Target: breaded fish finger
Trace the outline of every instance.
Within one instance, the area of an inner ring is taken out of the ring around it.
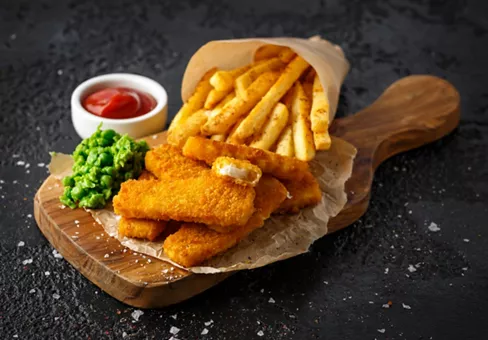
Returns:
[[[299,181],[282,181],[288,191],[291,198],[287,198],[280,206],[278,210],[280,213],[289,212],[296,213],[302,208],[316,204],[320,202],[322,195],[322,193],[318,183],[314,176],[309,172]]]
[[[128,218],[142,218],[158,220],[171,220],[200,223],[222,227],[233,227],[245,224],[253,213],[255,192],[254,188],[236,184],[229,180],[217,176],[210,171],[202,173],[199,177],[182,179],[164,178],[164,180],[147,180],[143,181],[131,180],[122,183],[120,191],[113,199],[115,213]]]
[[[186,267],[196,266],[204,261],[217,255],[232,247],[254,230],[262,226],[264,222],[270,215],[286,198],[286,189],[279,181],[270,176],[264,176],[260,181],[256,187],[255,212],[246,224],[240,227],[232,232],[224,234],[212,230],[201,224],[186,223],[175,233],[166,238],[163,247],[166,254],[170,259],[177,263]]]
[[[175,179],[181,179],[200,176],[202,172],[209,171],[207,165],[203,162],[190,159],[182,155],[181,150],[171,144],[164,144],[147,152],[145,158],[145,168],[148,170],[158,178],[165,178],[169,177]]]
[[[133,219],[122,217],[119,222],[118,229],[119,235],[134,238],[147,239],[152,242],[156,237],[160,235],[166,227],[168,221],[161,221],[142,219]]]
[[[243,185],[250,185],[254,187],[256,186],[262,176],[262,172],[260,168],[246,160],[241,160],[229,157],[218,157],[212,165],[212,171],[217,175],[226,177],[234,181],[235,183]]]
[[[291,180],[300,180],[309,170],[308,163],[294,158],[282,156],[268,151],[249,147],[244,145],[235,145],[217,141],[206,139],[199,137],[190,137],[185,144],[183,148],[183,155],[195,159],[204,161],[210,165],[214,162],[216,158],[223,156],[232,157],[238,159],[244,159],[249,161],[253,164],[258,166],[264,173],[268,173],[280,179]]]

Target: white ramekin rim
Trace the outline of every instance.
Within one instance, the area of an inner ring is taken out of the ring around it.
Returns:
[[[143,121],[150,119],[161,112],[168,103],[168,98],[167,93],[163,86],[154,80],[144,76],[128,73],[112,73],[94,77],[87,80],[78,85],[71,95],[71,106],[72,114],[82,116],[82,118],[90,121],[104,123],[109,123],[113,125],[126,125]],[[82,100],[89,94],[91,89],[105,83],[115,83],[122,82],[132,84],[125,86],[148,93],[155,99],[157,103],[154,109],[144,115],[132,118],[124,119],[115,119],[100,117],[89,112],[82,106]]]

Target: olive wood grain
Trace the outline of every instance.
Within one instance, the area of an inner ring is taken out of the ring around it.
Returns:
[[[166,262],[135,253],[121,245],[117,240],[105,234],[103,228],[94,221],[90,214],[81,209],[62,208],[58,198],[62,193],[62,184],[51,175],[41,186],[34,199],[34,213],[39,228],[53,246],[77,269],[87,278],[113,297],[129,305],[141,308],[156,308],[178,303],[204,291],[228,277],[230,273],[206,275],[191,274]],[[346,184],[348,202],[344,210],[329,222],[329,233],[346,227],[363,215],[367,208],[375,168],[383,161],[393,155],[429,143],[451,132],[459,122],[459,95],[454,87],[444,80],[430,76],[409,76],[394,83],[370,106],[354,115],[335,120],[331,128],[332,134],[348,141],[357,147],[358,153],[354,163],[352,176]],[[165,142],[165,132],[145,138],[152,146]]]

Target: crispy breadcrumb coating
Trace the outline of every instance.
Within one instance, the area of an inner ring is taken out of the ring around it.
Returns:
[[[119,235],[134,238],[146,239],[152,241],[158,237],[162,233],[166,226],[168,222],[166,221],[161,221],[142,219],[133,219],[122,217],[119,222],[118,229]]]
[[[253,148],[243,145],[235,145],[199,137],[190,137],[186,142],[183,148],[183,155],[190,158],[203,161],[210,165],[219,157],[224,156],[247,160],[261,169],[263,173],[268,173],[280,179],[291,180],[300,180],[309,170],[308,163],[291,157],[282,156],[269,151]]]
[[[245,225],[240,227],[229,233],[220,233],[213,230],[202,224],[186,223],[175,233],[166,238],[163,247],[166,255],[175,262],[186,267],[196,266],[209,259],[227,250],[235,245],[254,230],[263,226],[264,222],[279,206],[286,198],[287,191],[283,185],[276,179],[270,176],[263,176],[256,187],[255,212]]]
[[[280,206],[278,210],[281,213],[297,213],[301,209],[305,207],[318,204],[322,198],[322,193],[318,183],[314,176],[309,172],[299,181],[282,181],[289,193],[290,198],[287,198]]]
[[[232,227],[245,224],[254,212],[255,189],[251,187],[236,184],[229,180],[217,176],[210,171],[205,171],[198,177],[179,179],[167,178],[163,180],[146,180],[142,181],[130,180],[123,183],[118,195],[114,197],[113,202],[115,213],[128,218],[138,218],[160,220],[174,220],[188,222],[202,223],[219,227]]]

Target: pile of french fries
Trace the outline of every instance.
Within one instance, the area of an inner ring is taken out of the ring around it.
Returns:
[[[190,136],[203,136],[219,141],[235,144],[244,144],[252,147],[271,151],[284,156],[294,157],[304,161],[313,159],[317,150],[326,150],[330,148],[331,140],[328,133],[329,121],[329,101],[315,70],[302,58],[289,48],[273,45],[265,45],[256,51],[254,62],[249,65],[231,70],[222,70],[212,69],[205,74],[198,84],[193,94],[178,112],[170,126],[168,136],[168,142],[181,148]]]

